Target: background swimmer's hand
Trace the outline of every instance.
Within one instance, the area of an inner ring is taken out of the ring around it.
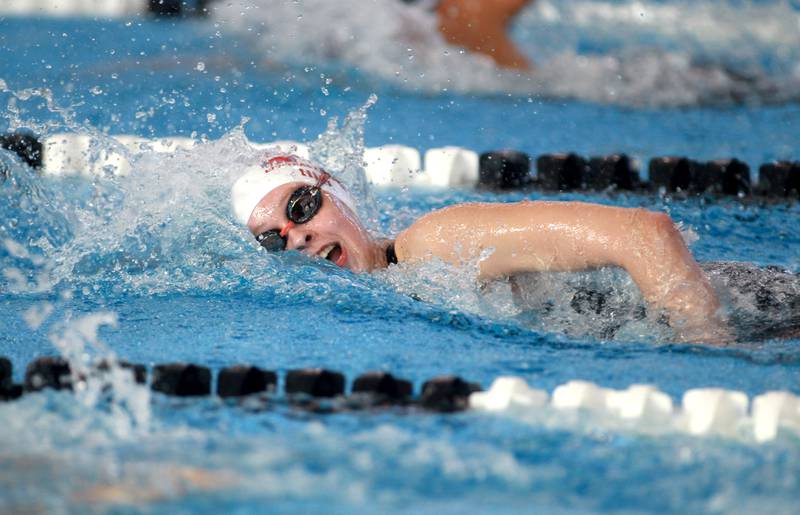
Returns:
[[[441,0],[437,10],[440,31],[448,43],[466,48],[471,51],[486,55],[493,59],[498,66],[511,69],[528,70],[532,68],[528,60],[506,34],[512,19],[532,0]]]
[[[443,209],[426,215],[397,237],[395,248],[399,261],[424,260],[434,256],[456,265],[479,258],[485,249],[494,249],[491,254],[480,261],[480,278],[487,279],[510,276],[526,272],[561,272],[578,271],[607,266],[619,266],[629,273],[652,308],[666,311],[681,340],[719,343],[730,339],[717,297],[708,280],[692,256],[671,218],[663,213],[574,202],[522,202],[515,204],[464,204]]]

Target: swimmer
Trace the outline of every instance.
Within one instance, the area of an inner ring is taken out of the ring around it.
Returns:
[[[267,154],[261,163],[248,169],[232,186],[232,201],[236,219],[246,226],[262,247],[271,252],[294,250],[356,272],[368,272],[398,263],[417,263],[436,258],[458,267],[478,261],[478,280],[483,281],[504,279],[528,272],[572,272],[611,266],[623,268],[632,277],[650,308],[667,314],[670,324],[681,340],[724,344],[729,338],[726,322],[720,312],[720,304],[708,279],[692,256],[673,221],[665,213],[576,202],[524,201],[516,203],[468,203],[450,206],[423,216],[391,241],[376,239],[369,234],[357,216],[355,201],[343,184],[316,164],[289,154]]]
[[[438,29],[448,43],[491,57],[498,67],[527,71],[532,68],[528,60],[507,35],[508,28],[514,18],[532,0],[441,0],[437,7]]]

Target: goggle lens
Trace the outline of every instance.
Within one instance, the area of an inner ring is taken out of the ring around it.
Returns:
[[[280,231],[274,229],[262,233],[256,236],[256,239],[263,248],[270,252],[276,252],[285,250],[287,243],[286,237],[281,236]]]
[[[322,200],[321,190],[317,187],[305,186],[295,191],[288,200],[286,213],[288,219],[296,224],[303,224],[308,222],[319,210],[321,206]]]

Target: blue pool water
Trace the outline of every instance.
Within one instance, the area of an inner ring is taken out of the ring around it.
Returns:
[[[330,22],[332,2],[276,2],[271,17],[249,16],[267,35],[255,36],[222,11],[205,20],[156,22],[137,17],[122,21],[0,17],[0,129],[29,128],[43,135],[72,132],[191,137],[203,141],[195,149],[167,155],[141,151],[128,178],[42,177],[0,153],[12,176],[0,185],[0,352],[13,360],[17,381],[32,358],[62,352],[76,362],[110,352],[135,363],[190,361],[217,369],[241,361],[280,371],[314,365],[342,371],[350,379],[367,370],[386,370],[420,384],[436,374],[457,374],[486,386],[499,375],[517,375],[547,391],[576,378],[613,388],[649,382],[676,401],[691,387],[719,386],[756,395],[772,389],[800,393],[800,340],[748,341],[726,349],[675,343],[657,327],[630,323],[610,341],[596,335],[605,321],[568,313],[532,320],[516,310],[504,284],[480,293],[470,272],[431,264],[360,276],[296,256],[266,257],[234,222],[228,207],[229,180],[255,152],[245,139],[314,141],[334,115],[343,118],[377,92],[362,135],[367,146],[398,142],[423,150],[452,143],[479,151],[509,146],[533,153],[572,150],[589,155],[626,151],[643,162],[655,155],[682,154],[701,159],[736,156],[755,167],[768,159],[800,159],[800,104],[797,96],[800,8],[790,2],[542,2],[522,15],[513,33],[541,67],[536,80],[497,74],[481,61],[426,43],[399,47],[351,1],[341,3],[350,15],[340,20],[360,41],[340,41]],[[530,417],[476,413],[429,415],[388,412],[319,416],[279,406],[264,411],[222,404],[217,400],[175,401],[121,384],[114,402],[101,401],[91,385],[73,394],[48,392],[0,406],[0,507],[2,511],[241,512],[625,512],[794,513],[800,491],[800,444],[791,433],[763,445],[746,438],[696,437],[600,423],[591,417],[546,411]],[[682,201],[646,196],[394,190],[373,192],[376,208],[364,210],[375,230],[392,236],[429,210],[468,200],[573,199],[665,210],[699,237],[691,248],[700,261],[732,260],[778,265],[800,273],[800,205],[698,199]],[[371,17],[425,16],[386,0],[373,3]],[[340,128],[334,148],[344,151],[360,134]],[[636,22],[636,9],[670,23]],[[624,278],[599,274],[600,283],[626,282]],[[115,486],[115,504],[97,493]]]

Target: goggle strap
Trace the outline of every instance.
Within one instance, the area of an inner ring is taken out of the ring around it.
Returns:
[[[322,186],[328,181],[331,176],[328,172],[323,172],[315,187],[315,188],[319,189]]]

